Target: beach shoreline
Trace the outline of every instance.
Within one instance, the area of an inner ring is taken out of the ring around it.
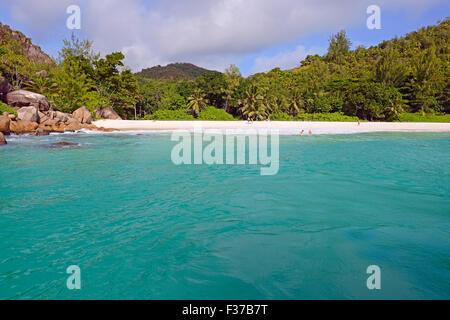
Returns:
[[[399,122],[361,122],[358,126],[358,122],[343,122],[277,121],[257,121],[253,122],[241,121],[163,121],[141,120],[99,120],[94,122],[94,125],[108,129],[114,129],[120,131],[165,131],[188,130],[200,129],[205,130],[228,130],[245,131],[250,129],[257,130],[278,130],[282,133],[287,134],[299,134],[303,129],[306,136],[311,129],[312,134],[334,134],[380,132],[450,132],[450,123],[423,123],[419,122],[415,123]]]

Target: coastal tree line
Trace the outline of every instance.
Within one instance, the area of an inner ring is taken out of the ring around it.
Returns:
[[[241,75],[237,67],[232,65],[224,73],[210,72],[198,76],[195,80],[169,81],[158,81],[135,75],[123,65],[124,55],[120,52],[110,53],[103,57],[93,51],[91,42],[73,37],[65,42],[55,62],[37,65],[20,53],[20,44],[4,40],[0,41],[0,72],[17,88],[21,87],[45,95],[55,109],[66,112],[85,106],[93,112],[95,107],[112,106],[116,112],[124,118],[165,120],[174,119],[231,120],[235,119],[270,120],[296,120],[305,119],[353,121],[357,119],[392,121],[400,119],[406,113],[429,114],[450,114],[449,93],[449,41],[450,21],[447,19],[435,26],[430,26],[369,48],[359,47],[351,51],[351,41],[343,30],[330,37],[328,53],[323,56],[307,56],[296,69],[284,71],[277,68],[265,73],[259,73],[246,78]]]

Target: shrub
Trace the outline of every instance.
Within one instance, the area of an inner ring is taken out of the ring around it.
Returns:
[[[152,114],[144,116],[144,120],[194,120],[193,116],[188,114],[181,110],[169,110],[161,109],[163,110],[158,110]]]
[[[17,116],[17,112],[12,108],[4,103],[0,101],[0,115],[4,113],[5,112],[9,112],[7,113],[12,114],[16,116]]]
[[[235,120],[232,115],[228,113],[224,110],[222,109],[218,109],[212,106],[210,106],[205,109],[199,113],[198,120],[211,121],[231,121]]]
[[[273,121],[291,121],[292,119],[293,118],[289,115],[283,112],[277,112],[279,111],[275,112],[270,115],[270,119]]]
[[[437,115],[435,114],[430,114],[412,113],[403,113],[399,115],[399,119],[397,120],[404,122],[444,122],[449,123],[450,121],[450,114]]]
[[[100,107],[102,109],[107,107],[111,105],[111,102],[107,99],[103,99],[98,92],[94,91],[92,91],[87,93],[84,97],[84,105],[91,113],[95,113],[95,109],[96,107]]]
[[[341,112],[337,112],[335,113],[312,113],[314,114],[306,113],[301,114],[299,113],[295,118],[295,120],[322,121],[341,122],[354,122],[358,121],[359,118],[354,116],[347,116],[345,115]]]

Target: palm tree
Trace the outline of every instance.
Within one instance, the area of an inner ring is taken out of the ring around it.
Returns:
[[[56,83],[49,77],[43,75],[40,75],[33,77],[31,81],[27,82],[24,86],[26,89],[36,93],[44,95],[53,93],[56,91],[57,87]]]
[[[298,90],[293,90],[289,98],[289,107],[288,107],[290,114],[295,116],[296,115],[300,112],[300,110],[304,108],[304,102],[302,96]]]
[[[271,114],[269,113],[275,112],[279,112],[279,111],[283,112],[286,109],[287,105],[287,101],[285,97],[279,94],[275,94],[271,95],[267,98],[263,100],[263,103],[266,108],[266,113]]]
[[[255,86],[251,86],[246,92],[246,98],[243,102],[243,104],[240,110],[244,116],[247,116],[247,119],[258,120],[264,120],[267,115],[267,106],[263,97]]]
[[[205,100],[205,95],[201,89],[195,89],[192,95],[188,98],[187,111],[194,113],[195,117],[197,117],[201,110],[205,108],[209,102],[206,98]]]
[[[385,119],[388,121],[398,120],[401,113],[404,111],[401,105],[399,104],[393,104],[390,106],[385,108],[383,112],[385,116]]]
[[[397,87],[401,87],[405,81],[407,77],[407,70],[404,65],[400,59],[398,51],[390,47],[383,55],[376,65],[375,78],[380,82],[389,86]]]

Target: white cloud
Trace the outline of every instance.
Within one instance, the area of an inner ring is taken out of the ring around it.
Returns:
[[[291,69],[299,65],[300,61],[304,59],[308,55],[312,55],[317,54],[321,55],[326,52],[326,48],[322,48],[316,47],[312,48],[307,51],[304,46],[298,46],[297,48],[291,51],[287,51],[281,52],[273,56],[261,56],[255,59],[254,65],[250,73],[268,72],[274,68],[278,67],[283,70],[287,69]]]
[[[359,24],[365,23],[367,6],[373,4],[373,0],[188,0],[156,0],[152,1],[136,0],[79,0],[75,1],[82,9],[82,33],[94,42],[95,48],[101,52],[122,51],[127,53],[126,63],[135,70],[153,65],[179,61],[193,62],[205,67],[222,70],[231,63],[236,63],[247,55],[257,53],[281,43],[299,41],[301,37],[324,31],[334,31]],[[75,2],[72,0],[0,0],[0,7],[9,9],[13,19],[33,32],[32,37],[42,38],[56,28],[65,28],[66,7]],[[377,0],[378,4],[385,10],[404,8],[416,12],[421,11],[432,5],[446,0],[399,0],[395,1]],[[305,53],[300,46],[295,52],[288,52],[272,58],[262,57],[256,60],[255,71],[275,64],[275,59],[280,59],[277,65],[283,67],[291,67],[294,60],[298,62]]]

